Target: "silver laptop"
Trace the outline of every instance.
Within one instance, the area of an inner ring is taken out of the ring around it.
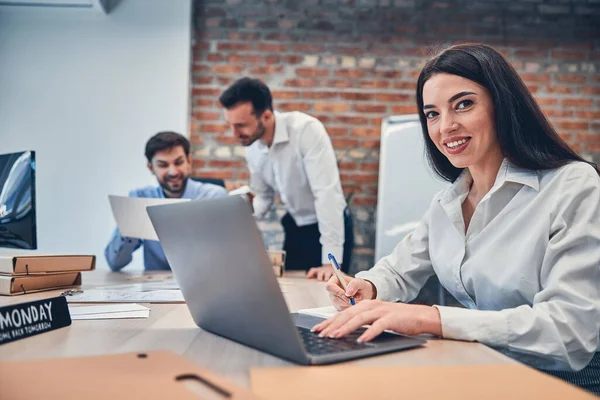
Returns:
[[[202,200],[176,204],[153,206],[146,208],[194,320],[199,327],[221,336],[302,365],[328,364],[416,347],[424,344],[426,340],[386,333],[371,342],[360,344],[356,342],[359,331],[344,339],[319,338],[316,334],[310,332],[310,328],[324,319],[307,315],[290,313],[280,289],[248,202],[237,195],[225,198]]]

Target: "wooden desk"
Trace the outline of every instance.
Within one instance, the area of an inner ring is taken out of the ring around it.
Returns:
[[[92,320],[77,320],[69,327],[9,343],[0,346],[0,361],[58,357],[67,357],[167,349],[187,357],[198,365],[222,374],[244,386],[249,387],[249,368],[254,367],[275,367],[296,365],[286,361],[204,331],[196,326],[185,304],[143,304],[151,308],[149,319]],[[355,365],[458,365],[514,363],[511,359],[481,344],[444,340],[431,340],[421,348],[349,362]],[[295,275],[288,275],[280,281],[290,311],[306,308],[325,306],[331,304],[324,288],[326,284]],[[140,274],[95,271],[83,274],[84,289],[97,286],[132,282],[128,280]],[[63,291],[51,291],[22,296],[0,297],[0,306],[56,296]]]

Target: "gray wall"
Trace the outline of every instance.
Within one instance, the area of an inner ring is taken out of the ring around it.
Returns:
[[[40,250],[46,252],[92,253],[98,255],[99,268],[106,267],[102,251],[115,227],[107,198],[108,194],[125,194],[134,187],[156,183],[145,166],[143,151],[146,140],[158,130],[171,129],[185,134],[188,129],[190,54],[191,40],[191,0],[121,0],[108,15],[92,9],[78,9],[0,6],[0,153],[30,149],[37,151],[37,180],[38,240]],[[133,263],[141,268],[141,253]]]

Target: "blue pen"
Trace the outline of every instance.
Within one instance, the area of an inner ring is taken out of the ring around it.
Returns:
[[[347,290],[347,286],[342,274],[338,263],[334,256],[330,253],[328,253],[328,257],[333,268],[335,274],[338,279],[344,290],[345,291]],[[351,305],[355,305],[355,301],[353,297],[349,298]]]

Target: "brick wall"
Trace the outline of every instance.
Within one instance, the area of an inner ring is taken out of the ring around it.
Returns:
[[[194,145],[194,165],[197,175],[217,177],[232,181],[248,180],[243,149],[226,129],[217,102],[218,94],[229,84],[241,76],[259,77],[272,88],[276,110],[300,110],[315,116],[325,124],[338,156],[343,188],[346,193],[354,193],[352,209],[356,224],[357,243],[353,271],[369,268],[373,264],[374,235],[381,119],[387,115],[416,113],[414,89],[417,76],[431,50],[452,43],[475,41],[493,45],[513,63],[552,122],[575,150],[600,163],[600,0],[454,1],[371,0],[197,0],[195,8],[195,40],[192,70],[191,138]],[[269,246],[275,248],[281,246],[282,234],[277,220],[284,211],[279,205],[261,226]]]

